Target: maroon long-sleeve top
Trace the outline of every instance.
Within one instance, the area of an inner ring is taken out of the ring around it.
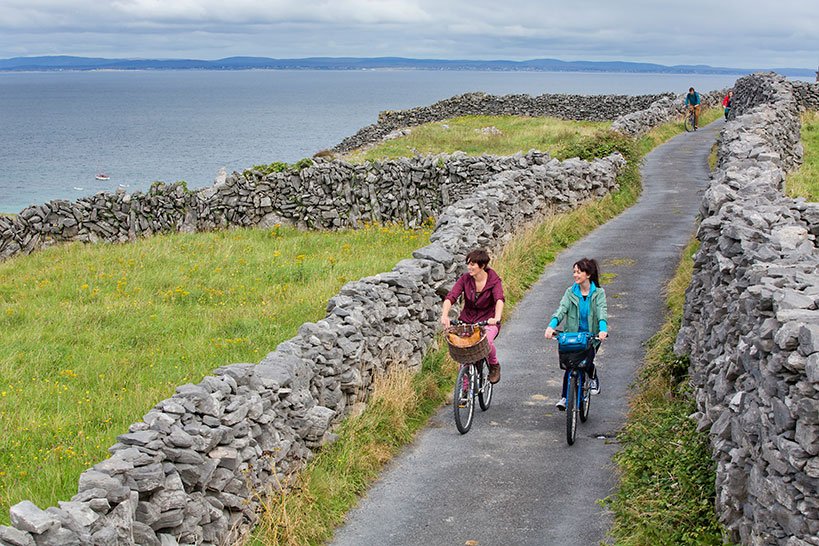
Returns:
[[[467,273],[463,274],[457,281],[445,298],[455,304],[460,295],[464,294],[464,304],[458,319],[469,324],[487,320],[494,317],[496,301],[505,300],[501,279],[493,269],[486,268],[487,278],[483,291],[477,292],[475,279]]]

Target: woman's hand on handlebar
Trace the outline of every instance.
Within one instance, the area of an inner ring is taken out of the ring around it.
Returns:
[[[494,317],[489,319],[488,319],[485,321],[487,325],[497,325],[500,321],[494,318]]]
[[[545,338],[550,339],[554,338],[555,331],[552,327],[547,327],[544,334]]]
[[[607,332],[602,331],[598,333],[597,338],[601,341],[605,340],[607,337]]]
[[[440,323],[442,324],[443,328],[448,328],[451,326],[451,322],[449,316],[445,315],[440,318]]]

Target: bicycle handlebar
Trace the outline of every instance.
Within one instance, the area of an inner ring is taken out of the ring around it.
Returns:
[[[461,321],[457,319],[452,319],[450,322],[451,327],[452,326],[466,325],[479,326],[486,326],[488,325],[488,321],[481,321],[474,323],[469,323]]]

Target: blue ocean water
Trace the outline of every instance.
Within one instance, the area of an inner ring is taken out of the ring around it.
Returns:
[[[379,111],[419,107],[463,92],[481,91],[493,94],[527,93],[617,94],[682,93],[692,85],[702,91],[730,87],[736,76],[647,74],[377,70],[373,71],[111,71],[48,73],[0,73],[0,212],[16,212],[29,205],[53,199],[71,199],[123,187],[129,192],[147,189],[153,181],[186,181],[191,189],[210,185],[222,167],[229,172],[276,161],[293,162],[330,147],[365,126],[376,122]],[[98,172],[108,173],[110,181],[95,180]]]

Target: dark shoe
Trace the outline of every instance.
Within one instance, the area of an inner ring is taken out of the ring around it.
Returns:
[[[489,365],[489,370],[488,379],[490,383],[494,384],[500,382],[500,364],[496,365]]]

